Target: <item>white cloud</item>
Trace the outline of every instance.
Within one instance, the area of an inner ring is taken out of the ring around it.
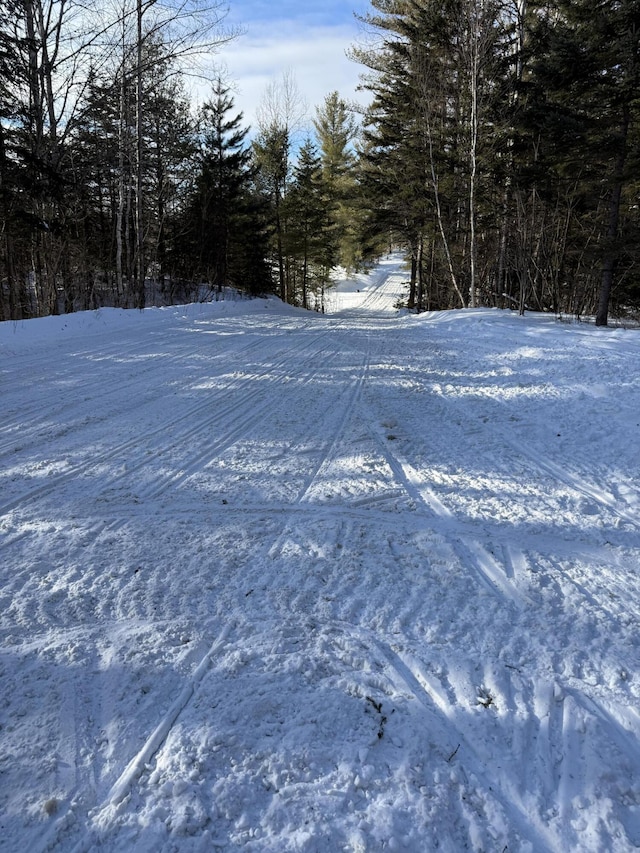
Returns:
[[[303,27],[292,22],[283,21],[252,29],[245,35],[226,45],[217,58],[217,64],[227,69],[235,94],[236,108],[244,113],[245,123],[255,130],[257,125],[257,111],[268,85],[280,81],[284,72],[291,72],[303,97],[308,104],[309,124],[315,113],[315,107],[322,104],[326,95],[335,90],[347,101],[366,102],[366,94],[356,91],[363,67],[347,58],[346,52],[354,44],[357,34],[353,26],[319,27],[313,28]],[[209,92],[206,87],[204,97]]]

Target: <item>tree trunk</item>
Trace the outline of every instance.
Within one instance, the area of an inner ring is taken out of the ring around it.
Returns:
[[[14,249],[12,227],[10,216],[10,198],[7,184],[8,176],[8,164],[7,160],[3,126],[0,121],[0,215],[2,219],[2,227],[1,231],[4,246],[3,251],[5,267],[4,273],[8,286],[8,305],[5,306],[4,291],[0,294],[0,321],[23,319],[17,315],[19,310],[18,283],[15,272],[14,257]]]
[[[411,271],[409,293],[407,306],[409,310],[413,310],[415,308],[416,300],[416,253],[415,248],[412,248],[411,263]]]
[[[285,273],[283,243],[282,226],[280,206],[280,192],[278,187],[276,187],[275,198],[275,213],[277,240],[278,267],[279,275],[280,297],[283,302],[287,302],[287,293]]]
[[[118,193],[116,219],[116,289],[119,302],[124,292],[123,259],[123,239],[125,204],[125,154],[124,150],[125,142],[126,114],[126,91],[124,41],[124,31],[123,33],[123,53],[122,76],[120,90],[120,108],[118,142]]]
[[[416,259],[416,307],[418,312],[422,311],[424,296],[424,276],[423,265],[424,243],[424,237],[422,231],[418,236]]]
[[[143,91],[142,80],[142,63],[143,33],[142,29],[143,17],[142,0],[137,0],[137,39],[136,54],[137,58],[136,77],[136,188],[135,211],[136,235],[136,266],[135,307],[141,309],[145,308],[145,271],[144,248],[143,197],[143,119],[142,101]]]
[[[470,118],[469,183],[469,264],[470,279],[469,286],[469,307],[476,308],[476,287],[477,249],[476,226],[476,201],[477,159],[479,124],[480,51],[480,30],[481,22],[479,18],[480,13],[477,7],[477,0],[471,0],[471,5],[469,18],[470,26],[470,78],[471,114]]]
[[[626,160],[628,135],[630,123],[630,114],[629,107],[626,103],[623,108],[623,114],[619,139],[619,148],[614,167],[613,183],[610,192],[608,221],[606,235],[606,249],[602,265],[601,280],[596,317],[596,326],[607,326],[610,297],[613,285],[615,269],[618,257],[618,251],[615,245],[618,235],[621,199],[624,180],[624,169]]]

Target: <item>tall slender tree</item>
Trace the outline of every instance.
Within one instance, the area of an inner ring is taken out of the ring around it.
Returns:
[[[302,307],[309,308],[309,289],[320,294],[319,304],[323,305],[324,290],[328,282],[329,272],[336,259],[334,239],[329,229],[329,208],[322,182],[321,160],[312,141],[307,139],[300,150],[287,203],[290,225],[287,237],[287,248],[299,271],[299,298]]]
[[[19,274],[16,253],[16,222],[19,200],[18,184],[19,178],[14,157],[10,156],[12,141],[11,129],[15,124],[19,109],[15,86],[8,81],[16,81],[20,72],[20,47],[16,33],[12,30],[11,23],[18,15],[18,0],[9,0],[0,7],[0,219],[2,223],[0,249],[0,282],[6,282],[6,286],[0,286],[0,320],[20,319],[28,309],[24,281]]]
[[[285,245],[287,225],[285,201],[289,183],[290,161],[290,134],[287,126],[274,120],[268,125],[261,127],[259,134],[253,143],[254,153],[264,194],[268,199],[272,210],[274,226],[272,241],[275,250],[273,254],[278,273],[279,291],[280,298],[285,302],[291,300],[291,291],[285,255]]]
[[[213,84],[211,98],[202,106],[200,118],[200,171],[197,181],[192,217],[200,270],[212,287],[219,291],[231,282],[234,265],[234,236],[241,199],[251,178],[252,153],[246,142],[248,129],[242,127],[242,113],[234,113],[234,102],[228,86],[219,77]]]
[[[254,144],[254,152],[260,169],[263,185],[271,202],[273,211],[275,258],[278,270],[280,296],[285,301],[292,301],[295,297],[291,281],[290,270],[285,252],[287,224],[285,202],[291,176],[293,148],[307,109],[306,104],[300,93],[296,80],[291,72],[285,72],[280,80],[267,85],[258,113],[258,134]]]
[[[356,160],[354,144],[359,132],[354,114],[335,90],[327,96],[321,106],[316,108],[316,116],[313,123],[320,148],[323,187],[329,213],[329,226],[337,252],[336,261],[348,268],[358,264],[358,225],[360,220],[356,174]]]

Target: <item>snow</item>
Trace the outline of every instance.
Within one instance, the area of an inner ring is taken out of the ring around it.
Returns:
[[[1,451],[0,528],[0,851],[147,853],[248,850],[263,853],[362,851],[628,851],[640,847],[640,677],[638,658],[640,599],[640,338],[638,334],[484,309],[413,315],[395,309],[407,276],[393,255],[372,272],[339,285],[324,316],[290,308],[273,299],[124,312],[111,310],[0,325]]]

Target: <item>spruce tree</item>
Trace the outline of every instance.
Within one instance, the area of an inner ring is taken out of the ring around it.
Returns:
[[[321,305],[330,270],[335,265],[336,253],[334,236],[329,227],[329,207],[323,186],[321,160],[313,143],[308,138],[299,152],[297,164],[294,169],[292,186],[287,198],[289,226],[287,241],[288,254],[293,258],[299,271],[299,292],[302,307],[309,308],[309,288],[320,294]]]
[[[370,69],[364,85],[373,92],[373,105],[366,119],[367,156],[376,170],[384,172],[396,211],[380,209],[392,229],[411,250],[413,273],[409,305],[465,305],[487,292],[487,272],[496,237],[486,215],[494,177],[487,164],[494,144],[495,122],[492,106],[499,88],[494,79],[495,61],[502,35],[497,4],[491,0],[371,0],[375,12],[362,17],[365,24],[376,29],[381,36],[375,49],[354,50],[354,55]],[[448,293],[441,292],[440,283],[445,276],[449,283]]]
[[[529,2],[523,53],[525,70],[520,87],[518,125],[522,132],[515,142],[519,168],[515,182],[536,200],[538,226],[529,219],[529,233],[537,233],[534,252],[535,269],[554,281],[554,307],[595,313],[597,325],[607,325],[610,302],[621,280],[632,281],[639,247],[633,232],[637,230],[633,179],[639,164],[633,137],[640,103],[637,94],[640,77],[640,8],[635,0],[605,0],[594,5],[586,0],[557,0],[553,7],[537,2]]]
[[[237,230],[245,231],[247,211],[246,202],[249,185],[252,179],[252,153],[246,142],[248,129],[242,127],[242,113],[234,113],[234,102],[227,85],[220,78],[213,84],[212,97],[202,107],[200,119],[200,137],[199,172],[190,214],[190,240],[198,260],[196,272],[206,280],[212,288],[219,292],[226,285],[242,286],[238,272],[242,267],[243,246],[239,245]]]
[[[353,143],[359,133],[354,116],[343,99],[334,91],[327,96],[322,106],[316,108],[316,117],[313,123],[320,148],[323,187],[329,214],[329,227],[332,232],[337,251],[336,261],[348,268],[354,268],[358,262],[358,224],[360,220],[356,176],[356,160]]]
[[[287,195],[289,176],[290,133],[286,124],[276,118],[262,127],[253,145],[254,155],[259,171],[258,179],[265,197],[269,200],[274,225],[272,233],[272,255],[278,271],[279,295],[283,302],[292,300],[289,271],[287,267],[285,255],[285,244],[287,228],[286,207],[284,203]]]

